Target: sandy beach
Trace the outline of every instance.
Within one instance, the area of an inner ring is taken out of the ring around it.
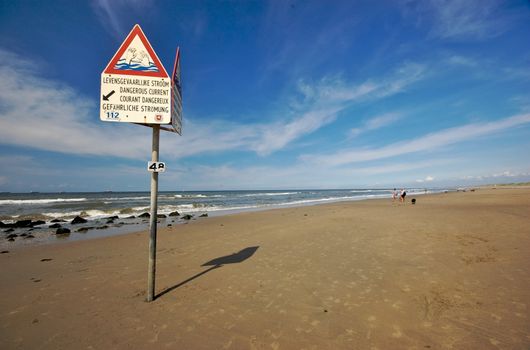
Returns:
[[[157,299],[151,303],[144,302],[147,284],[148,234],[144,232],[106,238],[12,249],[0,255],[0,349],[528,349],[530,345],[530,253],[530,188],[497,188],[465,192],[418,196],[416,205],[384,199],[272,210],[209,218],[159,230],[157,265]]]

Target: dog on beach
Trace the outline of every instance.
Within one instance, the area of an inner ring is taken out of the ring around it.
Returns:
[[[411,202],[413,205],[416,203],[416,199],[414,198],[413,199],[412,197]]]

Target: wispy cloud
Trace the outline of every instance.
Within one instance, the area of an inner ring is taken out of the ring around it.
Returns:
[[[7,63],[0,67],[0,77],[4,83],[0,85],[0,143],[9,144],[65,153],[113,156],[131,158],[146,157],[150,148],[149,129],[132,125],[116,124],[99,122],[97,102],[84,97],[68,86],[42,78],[33,69],[32,62],[21,60],[16,54],[0,49],[0,60]],[[161,141],[164,148],[170,150],[169,158],[180,158],[208,152],[222,152],[231,150],[252,151],[262,155],[268,155],[336,120],[339,112],[356,102],[368,99],[378,99],[404,91],[410,85],[423,77],[424,66],[407,64],[385,78],[374,79],[358,84],[338,79],[324,79],[313,86],[300,85],[300,92],[304,94],[304,103],[293,110],[287,105],[284,113],[292,117],[275,118],[272,122],[247,125],[222,121],[212,121],[207,124],[196,123],[186,118],[184,136],[164,135]]]
[[[303,97],[303,109],[295,112],[296,117],[286,122],[279,122],[262,128],[263,132],[252,147],[258,154],[265,155],[282,148],[291,142],[318,129],[335,121],[339,113],[358,101],[381,99],[402,92],[414,83],[424,78],[427,69],[423,64],[408,63],[401,66],[385,78],[373,79],[357,84],[345,81],[339,78],[324,78],[316,84],[310,84],[299,81],[298,88]],[[390,121],[388,115],[386,120],[373,121],[372,128]]]
[[[477,62],[473,59],[459,55],[452,55],[447,60],[449,64],[454,65],[469,67],[473,67],[477,66]]]
[[[92,6],[99,20],[116,39],[122,40],[129,28],[124,28],[125,23],[123,23],[124,18],[128,18],[131,10],[139,13],[147,10],[153,2],[153,0],[92,0]]]
[[[430,31],[431,36],[444,39],[484,39],[498,36],[505,32],[510,26],[515,18],[515,14],[504,8],[502,0],[427,0],[425,1],[417,1],[407,2],[408,7],[415,7],[417,11],[412,11],[415,16],[419,16],[421,22],[428,22],[431,28]]]
[[[434,181],[434,177],[430,176],[426,176],[425,178],[421,179],[417,179],[416,182],[419,183],[431,182]]]
[[[377,130],[384,127],[388,126],[394,123],[399,120],[402,116],[398,113],[385,113],[387,114],[380,115],[367,120],[359,127],[350,130],[350,137],[356,137],[366,132]]]
[[[337,166],[345,164],[382,159],[407,154],[433,150],[450,145],[475,139],[479,137],[488,135],[500,132],[530,123],[530,114],[522,114],[490,122],[468,124],[431,133],[412,140],[405,141],[392,144],[380,148],[364,149],[355,149],[338,152],[333,154],[319,155],[304,155],[300,159],[320,164],[331,166]]]

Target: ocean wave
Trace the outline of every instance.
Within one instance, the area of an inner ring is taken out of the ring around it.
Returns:
[[[261,193],[245,194],[240,196],[245,197],[249,197],[268,196],[278,196],[293,195],[301,193],[299,192],[271,192],[269,193]]]
[[[0,200],[0,205],[23,205],[46,204],[52,203],[69,202],[80,202],[87,201],[87,198],[57,198],[53,199],[38,199],[16,200],[11,199],[5,200]]]
[[[101,200],[110,201],[120,201],[139,200],[143,200],[150,199],[150,196],[139,196],[135,197],[112,197],[104,198]]]
[[[179,199],[183,198],[187,199],[200,198],[223,198],[227,196],[223,195],[213,195],[195,194],[188,194],[190,195],[184,194],[177,194],[172,197],[174,198],[179,198]]]

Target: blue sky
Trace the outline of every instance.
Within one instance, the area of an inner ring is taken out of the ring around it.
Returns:
[[[142,126],[99,121],[100,74],[134,25],[139,23],[167,70],[171,71],[176,47],[180,45],[184,104],[183,136],[162,131],[160,157],[169,170],[160,175],[160,190],[188,190],[470,186],[475,184],[530,181],[530,3],[526,1],[469,0],[377,1],[154,1],[144,0],[52,1],[0,1],[0,192],[55,191],[148,190],[150,178],[145,166],[150,158],[151,130]]]

